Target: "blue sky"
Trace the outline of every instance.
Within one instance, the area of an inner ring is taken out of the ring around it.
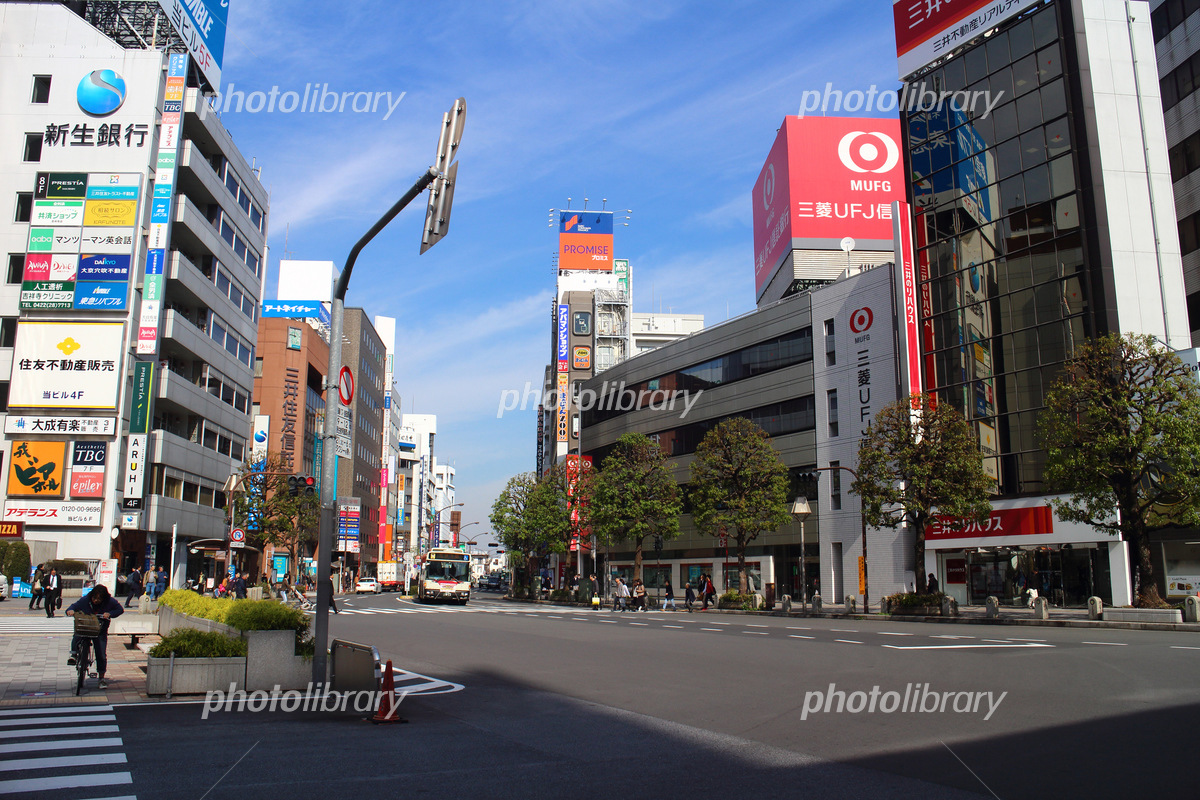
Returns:
[[[340,268],[350,247],[433,160],[441,114],[461,95],[468,109],[450,234],[432,250],[418,257],[424,198],[405,211],[359,256],[346,303],[397,319],[397,388],[406,412],[439,414],[437,456],[455,466],[464,522],[478,520],[485,531],[492,502],[510,475],[534,468],[536,419],[533,409],[496,416],[501,391],[539,383],[550,353],[555,232],[548,226],[549,208],[589,206],[633,210],[630,226],[616,229],[615,255],[632,261],[635,309],[703,313],[710,325],[754,308],[751,190],[783,117],[796,113],[805,90],[898,88],[889,0],[778,2],[411,2],[298,3],[281,0],[232,1],[223,71],[225,90],[303,92],[306,84],[325,84],[328,91],[406,93],[388,120],[384,113],[223,113],[221,118],[248,159],[253,158],[271,195],[268,297],[275,297],[277,266],[286,248],[291,258],[333,260]]]

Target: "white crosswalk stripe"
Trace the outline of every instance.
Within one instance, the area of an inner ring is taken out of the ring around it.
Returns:
[[[30,615],[28,616],[8,616],[0,617],[0,635],[7,634],[69,635],[73,634],[73,621],[64,615],[51,618],[40,615]]]
[[[111,705],[83,705],[69,707],[10,709],[1,710],[0,755],[0,797],[47,798],[61,800],[65,798],[86,797],[95,800],[137,800],[130,792],[133,781]]]

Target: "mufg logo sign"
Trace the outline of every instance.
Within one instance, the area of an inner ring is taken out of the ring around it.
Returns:
[[[77,88],[77,102],[82,110],[94,116],[107,116],[120,108],[126,96],[126,85],[124,79],[110,68],[91,71],[81,80]]]

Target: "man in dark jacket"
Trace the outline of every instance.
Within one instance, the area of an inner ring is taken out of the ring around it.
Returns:
[[[45,603],[46,614],[48,618],[53,618],[62,592],[61,578],[58,574],[55,568],[52,567],[48,575],[43,578],[43,591],[42,595]]]
[[[142,574],[139,568],[135,567],[128,576],[126,581],[128,590],[128,594],[125,603],[125,607],[128,608],[131,601],[135,600],[141,596],[143,590],[142,581]]]
[[[94,643],[94,648],[100,689],[107,689],[105,677],[107,664],[107,639],[110,620],[121,615],[124,609],[116,599],[112,598],[107,587],[102,584],[94,587],[92,590],[66,609],[67,616],[72,616],[77,613],[96,615],[100,620],[100,632]],[[73,637],[71,645],[71,655],[68,660],[68,665],[75,665],[80,642],[78,637]]]

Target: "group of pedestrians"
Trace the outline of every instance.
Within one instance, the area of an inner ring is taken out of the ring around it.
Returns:
[[[634,579],[630,585],[624,578],[618,577],[613,587],[613,611],[648,611],[648,601],[646,587],[642,580]],[[695,588],[689,583],[685,584],[685,607],[688,612],[694,611],[693,604],[702,601],[701,611],[707,610],[710,603],[715,603],[716,590],[709,575],[702,573]],[[678,611],[673,587],[669,579],[663,585],[662,610]]]
[[[124,607],[128,608],[132,602],[136,602],[144,594],[152,601],[161,596],[167,590],[168,577],[163,566],[159,565],[156,570],[154,565],[150,565],[144,574],[141,568],[135,567],[126,578],[126,584],[128,592]]]
[[[44,606],[47,617],[53,618],[57,609],[61,604],[62,589],[61,578],[58,574],[56,568],[52,566],[47,572],[42,564],[38,564],[31,579],[31,591],[29,609],[35,610]]]

